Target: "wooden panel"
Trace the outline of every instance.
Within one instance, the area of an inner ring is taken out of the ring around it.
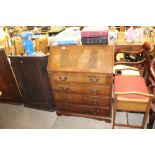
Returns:
[[[97,115],[104,116],[108,117],[106,116],[110,117],[110,112],[109,108],[101,108],[89,106],[86,106],[82,105],[82,106],[71,104],[64,104],[58,103],[57,105],[57,109],[61,111],[71,112],[75,113],[88,114]]]
[[[110,107],[111,98],[109,97],[101,97],[95,96],[79,95],[74,94],[60,93],[54,93],[55,99],[57,101],[63,103],[70,103],[80,105],[90,105],[95,106]]]
[[[112,74],[107,75],[109,74],[98,75],[94,74],[95,75],[84,74],[86,75],[80,74],[76,74],[60,73],[54,73],[53,72],[52,77],[50,73],[49,75],[50,80],[53,80],[59,82],[70,82],[81,83],[96,84],[102,84],[107,85],[112,84]]]
[[[76,46],[51,46],[51,48],[50,50],[52,51],[49,58],[48,69],[48,71],[65,71],[69,72],[69,71],[73,72],[98,73],[112,73],[113,59],[113,46],[103,45],[78,45]],[[52,59],[52,63],[50,63],[51,61]]]
[[[22,39],[15,39],[14,42],[14,50],[16,51],[14,51],[16,55],[20,55],[18,54],[22,53],[24,54],[25,53],[22,43]]]
[[[10,37],[7,33],[4,38],[0,38],[0,47],[5,49],[5,51],[6,55],[7,55],[11,54],[11,50],[10,41]]]
[[[149,103],[143,102],[145,103],[139,102],[126,102],[128,101],[123,102],[119,101],[119,102],[114,103],[117,104],[117,109],[119,110],[123,110],[121,109],[128,111],[133,111],[138,112],[136,111],[142,112],[146,112],[147,107]]]
[[[117,45],[116,43],[115,48],[115,52],[117,49],[117,51],[121,50],[128,51],[138,51],[142,50],[142,44],[119,44]]]
[[[1,90],[0,100],[2,101],[15,102],[17,104],[21,104],[22,100],[21,99],[20,91],[19,90],[14,76],[12,71],[7,57],[4,50],[2,49],[0,49],[0,92]]]
[[[52,110],[56,107],[55,106],[53,98],[53,95],[52,95],[50,86],[47,72],[46,68],[47,66],[48,56],[43,56],[45,57],[10,57],[12,66],[14,71],[17,78],[18,83],[23,97],[24,105],[31,107],[48,110]]]
[[[101,95],[108,96],[110,95],[112,90],[111,91],[111,86],[109,85],[98,85],[100,86],[92,85],[87,85],[86,83],[85,87],[83,84],[69,84],[69,85],[67,84],[53,83],[53,89],[55,92],[72,93],[84,94],[89,95]]]
[[[45,36],[40,38],[35,39],[35,50],[36,52],[41,51],[46,54],[47,52],[48,38],[49,37]]]

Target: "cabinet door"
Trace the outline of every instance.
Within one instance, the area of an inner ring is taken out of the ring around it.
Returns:
[[[6,101],[16,103],[14,104],[20,103],[22,102],[20,93],[14,76],[12,71],[8,60],[4,50],[0,50],[0,93],[1,91],[0,96],[0,100],[2,101]]]
[[[50,110],[54,108],[55,107],[53,97],[51,93],[51,90],[48,77],[47,70],[46,71],[48,57],[24,57],[20,58],[16,57],[11,57],[11,63],[14,71],[16,75],[19,86],[20,87],[24,102],[24,103],[26,106],[35,107],[41,109]]]

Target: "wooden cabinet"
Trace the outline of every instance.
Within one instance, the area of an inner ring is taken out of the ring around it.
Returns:
[[[11,68],[7,57],[4,50],[2,49],[0,49],[0,93],[1,91],[0,96],[0,101],[5,102],[10,102],[14,104],[21,104],[22,102],[20,92],[17,85],[16,80],[14,76]]]
[[[67,115],[80,116],[102,120],[109,122],[111,121],[111,105],[112,83],[112,79],[113,73],[112,75],[113,63],[113,46],[103,45],[75,45],[77,46],[69,45],[65,46],[50,46],[50,54],[48,64],[48,73],[54,96],[56,102],[57,112],[58,115]]]
[[[51,89],[48,76],[47,69],[48,56],[38,57],[17,57],[14,56],[10,57],[13,70],[16,76],[23,99],[24,105],[30,107],[44,110],[48,110],[52,111],[55,110],[55,105],[52,93],[51,94]]]

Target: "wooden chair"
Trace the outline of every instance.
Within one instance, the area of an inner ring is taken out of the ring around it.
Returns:
[[[153,127],[153,126],[155,119],[155,57],[153,57],[153,58],[150,62],[149,68],[149,72],[148,81],[147,80],[150,92],[154,95],[152,102],[152,106],[150,110],[149,117],[149,121],[147,125],[148,130],[149,129],[152,129]]]
[[[123,50],[118,48],[115,49],[114,56],[114,64],[113,73],[115,74],[116,71],[122,72],[122,74],[127,75],[131,74],[138,75],[144,75],[145,72],[144,71],[148,70],[149,55],[152,51],[154,48],[154,46],[152,44],[145,42],[141,47],[140,49],[138,46],[132,49],[132,45],[131,44],[131,50]],[[117,55],[121,53],[124,54],[128,54],[133,56],[135,58],[134,61],[130,61],[123,59],[124,60],[119,60],[117,59]]]
[[[36,51],[41,51],[45,54],[47,54],[48,48],[47,50],[48,41],[48,37],[46,36],[41,38],[35,39],[35,51],[38,52]]]
[[[19,55],[20,53],[24,53],[24,49],[22,43],[22,39],[17,38],[15,39],[14,40],[14,53],[15,55]]]
[[[5,38],[0,38],[0,47],[5,49],[6,54],[9,55],[10,55],[12,51],[11,50],[10,39],[8,35],[6,35]]]
[[[146,123],[146,122],[149,112],[151,105],[153,95],[151,94],[149,94],[147,87],[145,83],[144,77],[141,75],[127,75],[117,74],[118,72],[116,69],[116,74],[114,78],[114,98],[113,117],[113,128],[116,126],[130,127],[137,128],[144,128]],[[140,69],[139,72],[140,73],[144,75],[144,72],[145,74],[147,69],[146,65],[149,58],[149,52],[153,50],[153,49],[152,45],[146,43],[143,45],[143,49],[141,52],[142,56],[142,60],[137,63],[137,62],[130,63],[126,62],[124,63],[134,65],[137,67],[136,70]],[[128,119],[128,112],[144,113],[144,115],[142,125],[130,125]],[[116,116],[117,111],[121,111],[126,112],[127,120],[127,124],[120,124],[115,122]],[[143,68],[143,73],[141,70],[142,66]],[[119,69],[120,71],[126,69]],[[132,70],[132,69],[129,65],[130,68],[128,69]],[[134,71],[135,69],[135,68],[133,69]]]

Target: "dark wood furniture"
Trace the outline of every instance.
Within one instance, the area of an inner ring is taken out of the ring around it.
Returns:
[[[155,56],[150,62],[149,70],[149,74],[148,81],[147,80],[150,92],[154,95],[152,102],[152,106],[150,110],[149,119],[149,121],[147,127],[148,129],[152,129],[153,127],[153,126],[155,119]]]
[[[69,115],[86,117],[100,120],[104,120],[111,123],[111,99],[112,85],[112,81],[113,73],[112,75],[113,61],[113,46],[103,45],[70,45],[66,46],[50,46],[50,55],[48,63],[48,72],[54,96],[56,101],[57,111],[57,115]]]
[[[0,49],[0,93],[1,91],[0,97],[0,101],[5,102],[9,102],[15,104],[21,104],[22,102],[21,95],[19,90],[14,76],[11,68],[7,57],[5,53],[4,49]]]
[[[10,57],[11,61],[11,65],[16,76],[23,99],[24,104],[25,106],[39,109],[52,111],[55,110],[55,105],[52,93],[51,94],[51,89],[48,77],[47,68],[48,56],[38,57],[24,57],[12,56]]]

